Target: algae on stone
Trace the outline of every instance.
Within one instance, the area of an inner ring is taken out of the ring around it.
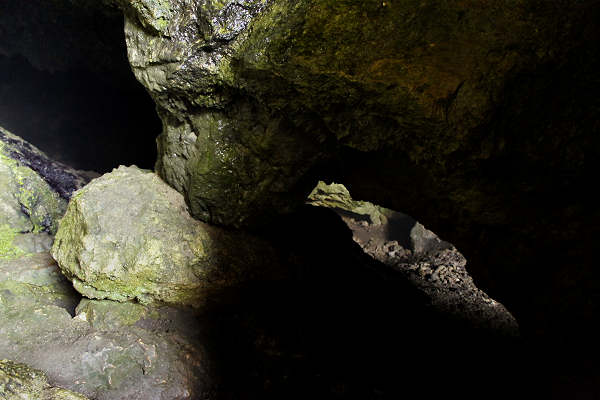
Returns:
[[[64,389],[52,387],[48,384],[46,376],[42,371],[36,370],[24,364],[14,362],[7,360],[0,360],[0,394],[2,399],[9,400],[86,400],[86,397],[77,393]]]
[[[7,230],[11,229],[19,234],[30,233],[38,234],[44,232],[51,235],[55,233],[58,225],[58,221],[64,214],[69,196],[72,192],[86,183],[88,179],[77,171],[51,160],[42,152],[21,138],[12,134],[0,127],[0,225],[3,231],[3,236],[8,235]]]
[[[344,185],[334,183],[328,184],[322,181],[320,181],[308,197],[308,203],[312,205],[350,212],[368,218],[368,222],[375,225],[380,225],[386,223],[386,214],[392,213],[392,211],[368,202],[354,200]]]
[[[137,300],[143,303],[160,302],[201,306],[207,301],[218,300],[215,294],[224,289],[269,273],[274,265],[274,251],[264,242],[249,235],[217,229],[192,218],[181,194],[166,184],[153,172],[123,166],[94,180],[73,196],[57,233],[52,253],[63,271],[73,282],[75,288],[86,297],[120,301]]]

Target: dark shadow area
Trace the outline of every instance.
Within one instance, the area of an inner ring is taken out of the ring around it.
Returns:
[[[208,336],[205,340],[219,380],[215,395],[217,399],[375,399],[432,398],[457,395],[463,398],[497,398],[517,393],[525,394],[526,387],[534,382],[533,375],[524,381],[526,355],[522,354],[519,339],[503,337],[495,332],[476,329],[431,309],[426,296],[393,270],[369,257],[352,239],[351,233],[335,212],[306,205],[302,210],[271,227],[273,240],[278,244],[284,263],[289,267],[290,277],[284,281],[266,282],[247,288],[231,303],[214,308],[201,324]]]
[[[410,239],[410,235],[411,231],[417,222],[415,219],[405,214],[399,213],[395,213],[387,219],[388,221],[386,233],[386,239],[390,241],[394,240],[399,242],[403,246],[409,248],[411,245]]]
[[[122,15],[116,10],[91,2],[83,2],[69,6],[65,4],[35,0],[28,2],[8,0],[0,5],[0,108],[0,125],[38,147],[52,158],[78,169],[106,172],[121,164],[135,164],[144,168],[152,168],[156,159],[155,137],[160,133],[161,125],[152,100],[143,87],[136,80],[128,63],[124,39]]]
[[[105,172],[121,164],[127,165],[134,164],[144,168],[152,168],[156,158],[156,145],[154,139],[160,131],[160,122],[154,110],[154,103],[131,73],[131,85],[125,86],[111,83],[108,77],[97,75],[92,71],[82,69],[57,72],[40,71],[34,68],[25,58],[17,56],[12,58],[0,57],[0,124],[38,147],[52,158],[79,169]]]

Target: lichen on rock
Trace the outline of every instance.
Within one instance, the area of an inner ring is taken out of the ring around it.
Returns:
[[[44,373],[29,367],[25,364],[17,363],[7,360],[0,360],[0,396],[6,400],[86,400],[86,397],[77,393],[64,389],[50,386]]]
[[[63,215],[67,203],[49,186],[47,182],[34,171],[8,156],[9,151],[5,142],[0,142],[0,184],[3,189],[0,199],[0,206],[3,212],[0,218],[1,222],[20,232],[39,232],[44,231],[55,232],[57,227],[57,220]]]
[[[248,235],[215,228],[191,218],[182,195],[166,184],[154,173],[134,167],[121,167],[94,180],[75,194],[71,200],[56,236],[52,253],[63,271],[73,282],[75,288],[85,296],[94,299],[110,299],[118,301],[136,300],[144,303],[157,302],[201,306],[219,291],[265,274],[274,266],[275,252],[264,242]]]

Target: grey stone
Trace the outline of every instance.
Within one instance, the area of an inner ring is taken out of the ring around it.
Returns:
[[[218,301],[220,291],[241,284],[246,281],[270,275],[276,263],[275,252],[268,244],[250,235],[218,229],[196,220],[190,216],[182,195],[162,181],[156,174],[133,167],[121,167],[94,180],[74,195],[60,224],[52,251],[62,270],[73,282],[76,289],[87,297],[120,301],[137,300],[143,303],[162,302],[200,307],[211,301]]]
[[[40,253],[0,263],[0,357],[27,364],[46,373],[49,384],[74,391],[98,400],[122,400],[134,398],[156,400],[197,398],[210,387],[208,364],[204,351],[197,338],[198,329],[193,322],[196,316],[189,310],[149,309],[138,304],[85,300],[75,309],[81,298],[61,273],[49,254]],[[186,322],[187,330],[178,328],[184,323],[172,323],[177,320]],[[49,399],[62,399],[57,394]]]

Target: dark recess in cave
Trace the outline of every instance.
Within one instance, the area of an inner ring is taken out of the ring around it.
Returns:
[[[161,125],[150,96],[136,80],[128,64],[123,35],[122,16],[89,11],[88,18],[81,18],[81,12],[58,10],[42,3],[24,5],[9,1],[0,6],[0,36],[3,42],[0,46],[0,125],[34,144],[53,158],[79,169],[106,172],[121,164],[127,165],[134,164],[144,168],[152,168],[156,158],[156,146],[153,139],[160,133]],[[38,10],[22,12],[25,6]]]

